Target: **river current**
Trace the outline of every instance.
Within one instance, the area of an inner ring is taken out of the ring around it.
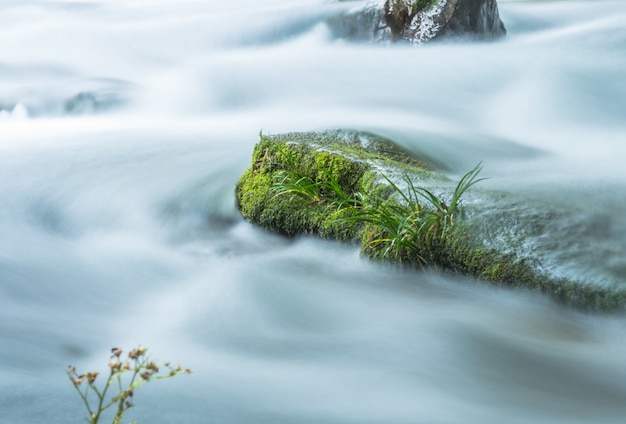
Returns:
[[[195,374],[152,383],[137,391],[128,419],[148,423],[296,423],[300,424],[421,423],[623,423],[626,416],[626,318],[582,313],[557,305],[542,296],[484,286],[474,281],[431,272],[414,272],[381,266],[359,257],[358,247],[305,237],[289,241],[243,222],[235,206],[233,187],[248,165],[258,134],[338,128],[364,129],[391,137],[455,179],[482,160],[485,188],[526,199],[529,204],[570,211],[571,222],[554,222],[545,254],[547,263],[600,284],[626,284],[626,25],[625,1],[499,1],[500,13],[509,33],[502,41],[484,44],[461,40],[417,47],[359,44],[333,38],[325,20],[360,3],[311,0],[83,0],[1,0],[0,9],[0,423],[82,423],[85,411],[64,372],[70,362],[82,370],[106,371],[110,347],[148,346],[154,360],[180,362]]]

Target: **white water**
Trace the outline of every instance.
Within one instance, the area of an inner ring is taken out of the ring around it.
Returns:
[[[626,4],[622,1],[500,1],[500,14],[510,33],[504,41],[493,44],[448,43],[414,49],[352,44],[331,38],[323,20],[349,5],[319,0],[142,1],[138,0],[43,1],[3,0],[0,4],[0,235],[0,423],[81,423],[81,404],[63,373],[68,363],[103,370],[110,346],[148,345],[155,359],[179,361],[196,374],[153,383],[137,392],[132,418],[150,423],[622,423],[626,414],[626,322],[623,317],[589,316],[566,310],[543,298],[478,286],[474,282],[382,268],[359,258],[356,248],[312,239],[289,241],[259,230],[241,220],[234,205],[233,185],[248,165],[258,133],[349,127],[377,131],[428,157],[454,177],[483,161],[487,187],[573,212],[583,229],[572,238],[567,223],[555,222],[553,261],[577,262],[581,275],[599,275],[624,285],[626,233],[626,166]]]

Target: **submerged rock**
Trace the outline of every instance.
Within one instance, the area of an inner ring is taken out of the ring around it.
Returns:
[[[391,41],[404,41],[416,45],[435,39],[456,36],[467,36],[477,39],[490,40],[500,38],[506,34],[506,29],[500,18],[496,0],[379,0],[370,2],[332,19],[328,22],[335,35],[341,38],[356,40]]]
[[[524,225],[525,216],[511,217],[511,206],[498,194],[481,192],[473,198],[474,208],[479,209],[481,204],[485,210],[475,212],[464,218],[461,209],[444,229],[438,223],[422,231],[420,218],[432,219],[449,210],[455,184],[443,175],[430,171],[424,163],[410,156],[389,140],[370,133],[351,131],[330,131],[311,133],[294,133],[271,136],[262,135],[253,152],[252,165],[242,176],[235,189],[238,206],[245,219],[264,228],[291,237],[307,234],[359,244],[364,255],[374,259],[421,267],[434,267],[469,276],[496,285],[519,288],[546,294],[561,303],[588,310],[621,311],[626,310],[626,290],[613,286],[598,286],[559,276],[543,264],[540,257],[526,251],[523,246],[528,243],[537,224],[534,216],[528,219],[529,228]],[[418,196],[412,187],[424,188],[437,195],[437,210],[427,201],[411,204]],[[392,221],[400,216],[400,222],[418,222],[417,226],[407,226],[395,234],[395,224],[388,226],[380,219],[385,213],[392,214]],[[503,211],[500,217],[492,211],[499,207]],[[442,191],[450,194],[438,196]]]
[[[104,91],[83,91],[66,100],[63,105],[63,111],[65,114],[76,115],[93,114],[110,110],[123,103],[120,97],[115,93]]]

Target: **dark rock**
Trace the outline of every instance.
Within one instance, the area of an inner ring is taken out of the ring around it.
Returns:
[[[467,35],[483,39],[496,39],[506,35],[506,29],[500,18],[496,0],[448,0],[445,14],[450,16],[446,23],[437,34],[437,37],[441,37]]]
[[[360,41],[366,40],[395,42],[402,41],[412,44],[420,44],[430,40],[451,37],[467,36],[475,39],[492,40],[506,35],[506,29],[500,18],[496,0],[380,0],[368,3],[364,6],[347,12],[328,21],[329,26],[337,37]]]

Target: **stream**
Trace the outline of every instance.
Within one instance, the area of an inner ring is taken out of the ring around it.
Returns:
[[[85,410],[65,373],[69,363],[81,370],[106,372],[112,346],[127,350],[142,343],[157,362],[171,361],[193,369],[193,374],[150,383],[138,390],[124,422],[157,423],[353,424],[624,423],[626,415],[626,317],[573,311],[537,294],[491,287],[470,279],[432,271],[416,272],[373,263],[359,256],[358,247],[306,237],[290,240],[254,227],[242,219],[235,206],[234,185],[249,165],[258,134],[352,128],[385,135],[455,179],[482,161],[483,188],[513,199],[541,218],[544,232],[529,249],[559,274],[602,285],[626,286],[626,2],[619,0],[579,1],[499,0],[500,15],[509,33],[503,40],[487,44],[456,39],[417,47],[350,42],[333,37],[325,20],[364,3],[315,0],[1,0],[0,9],[0,423],[63,424],[84,422]]]

